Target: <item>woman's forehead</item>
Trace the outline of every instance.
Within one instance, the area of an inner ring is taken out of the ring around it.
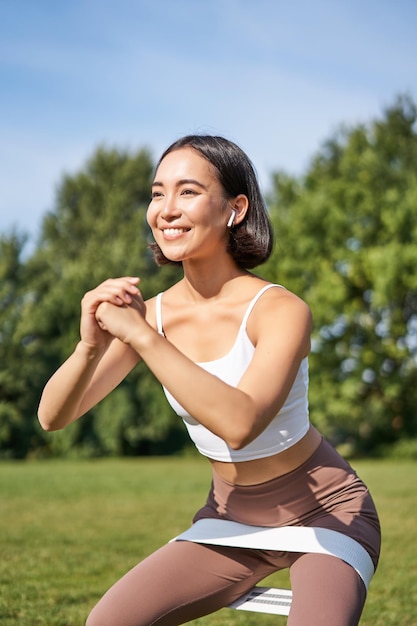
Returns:
[[[170,179],[185,179],[190,178],[203,177],[208,180],[217,179],[215,169],[208,160],[192,147],[185,147],[173,151],[167,154],[160,163],[156,171],[155,180],[160,180],[161,176]]]

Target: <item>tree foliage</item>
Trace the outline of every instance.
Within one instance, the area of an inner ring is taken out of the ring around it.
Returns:
[[[270,200],[272,216],[279,242],[266,270],[267,276],[292,288],[310,304],[315,320],[312,355],[310,360],[311,382],[310,394],[312,418],[335,442],[350,442],[354,448],[370,449],[382,443],[417,435],[417,248],[417,160],[416,107],[409,97],[401,97],[384,112],[383,118],[351,129],[342,129],[322,147],[313,160],[307,173],[300,181],[281,172],[274,174],[274,188]]]
[[[25,237],[14,232],[7,236],[0,237],[0,426],[0,455],[24,458],[30,448],[35,448],[39,443],[35,422],[27,417],[32,414],[32,402],[37,390],[37,370],[33,372],[28,349],[20,334],[21,313],[28,300],[24,287],[26,283],[26,269],[22,259]]]

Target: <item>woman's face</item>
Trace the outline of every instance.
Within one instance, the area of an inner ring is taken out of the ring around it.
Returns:
[[[173,261],[209,258],[225,252],[228,239],[227,223],[230,216],[223,188],[216,176],[215,171],[209,162],[193,149],[186,147],[169,153],[162,161],[157,169],[152,187],[152,199],[148,208],[147,219],[156,242],[166,257]]]

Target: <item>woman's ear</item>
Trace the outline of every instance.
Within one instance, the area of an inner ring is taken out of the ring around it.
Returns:
[[[232,220],[232,224],[228,227],[234,226],[242,222],[246,215],[247,211],[249,207],[249,202],[247,196],[243,194],[240,194],[233,199],[229,201],[229,205],[233,212],[233,221],[232,218],[232,214],[230,217],[229,222]]]

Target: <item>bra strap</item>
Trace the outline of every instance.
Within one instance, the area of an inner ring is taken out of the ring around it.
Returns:
[[[246,328],[247,322],[247,321],[252,310],[258,300],[262,295],[265,291],[273,287],[278,287],[283,289],[284,287],[282,285],[270,283],[266,285],[255,295],[255,296],[249,304],[241,324],[241,328]]]
[[[157,329],[159,334],[164,335],[162,319],[162,296],[163,292],[161,292],[157,294],[156,299],[156,307],[155,311],[156,317],[156,321]]]

